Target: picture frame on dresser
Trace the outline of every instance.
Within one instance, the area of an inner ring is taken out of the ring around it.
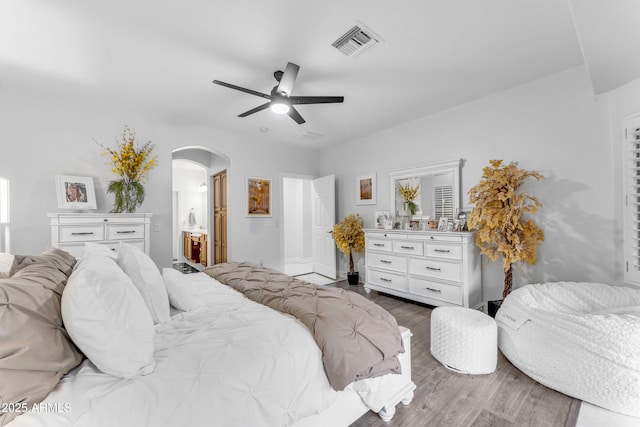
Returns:
[[[375,222],[375,227],[380,229],[388,227],[387,226],[387,224],[389,224],[391,220],[390,212],[388,211],[376,211],[375,213],[374,224]]]
[[[67,175],[55,175],[56,188],[58,209],[84,210],[87,211],[97,209],[97,205],[94,184],[92,177],[73,176]]]

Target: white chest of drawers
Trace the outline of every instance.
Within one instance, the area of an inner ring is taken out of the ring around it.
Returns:
[[[82,254],[85,242],[90,242],[102,244],[114,249],[121,240],[138,247],[148,255],[150,248],[150,228],[152,214],[148,213],[119,214],[113,213],[47,213],[50,222],[51,232],[51,245],[64,250],[79,258]]]
[[[365,289],[368,293],[372,289],[435,306],[450,305],[477,308],[482,305],[481,262],[479,251],[474,242],[474,234],[469,232],[405,231],[369,229],[365,231],[366,247],[365,251],[366,277]]]

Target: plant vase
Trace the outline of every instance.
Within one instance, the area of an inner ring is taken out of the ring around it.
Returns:
[[[359,283],[359,272],[348,272],[347,275],[347,280],[349,285],[358,285]]]
[[[503,302],[502,298],[501,300],[497,300],[489,301],[486,303],[488,304],[487,309],[488,314],[494,319]]]
[[[123,178],[124,179],[109,182],[108,193],[113,193],[115,197],[114,206],[111,212],[116,213],[134,213],[137,208],[143,203],[145,194],[143,185],[139,182]]]

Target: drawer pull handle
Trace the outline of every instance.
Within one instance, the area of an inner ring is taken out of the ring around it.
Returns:
[[[427,287],[424,289],[432,292],[440,293],[443,292],[439,289],[435,289]]]
[[[71,235],[92,235],[95,233],[93,232],[72,232]]]
[[[134,230],[127,230],[125,231],[118,231],[115,233],[120,234],[129,234],[137,232]]]
[[[427,266],[425,267],[427,270],[434,271],[441,271],[441,269],[440,268],[436,268]]]
[[[381,243],[373,243],[373,246],[380,247],[384,247],[385,245]]]
[[[401,246],[401,249],[409,250],[413,250],[416,249],[412,246]]]
[[[435,252],[444,253],[449,253],[452,251],[448,250],[438,249],[434,249]]]
[[[392,264],[392,261],[381,259],[383,260],[380,260],[381,263],[388,264]]]
[[[381,277],[380,276],[380,280],[384,282],[389,282],[389,283],[393,281],[390,279],[385,278]]]

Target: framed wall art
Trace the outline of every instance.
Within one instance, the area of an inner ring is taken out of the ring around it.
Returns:
[[[62,175],[56,175],[55,178],[58,204],[58,208],[63,209],[86,210],[95,210],[97,207],[93,177],[86,177]]]
[[[262,178],[248,177],[246,185],[247,209],[247,217],[272,217],[272,179]]]
[[[377,187],[376,178],[376,173],[374,172],[356,176],[356,205],[373,205],[377,203],[376,200]]]

